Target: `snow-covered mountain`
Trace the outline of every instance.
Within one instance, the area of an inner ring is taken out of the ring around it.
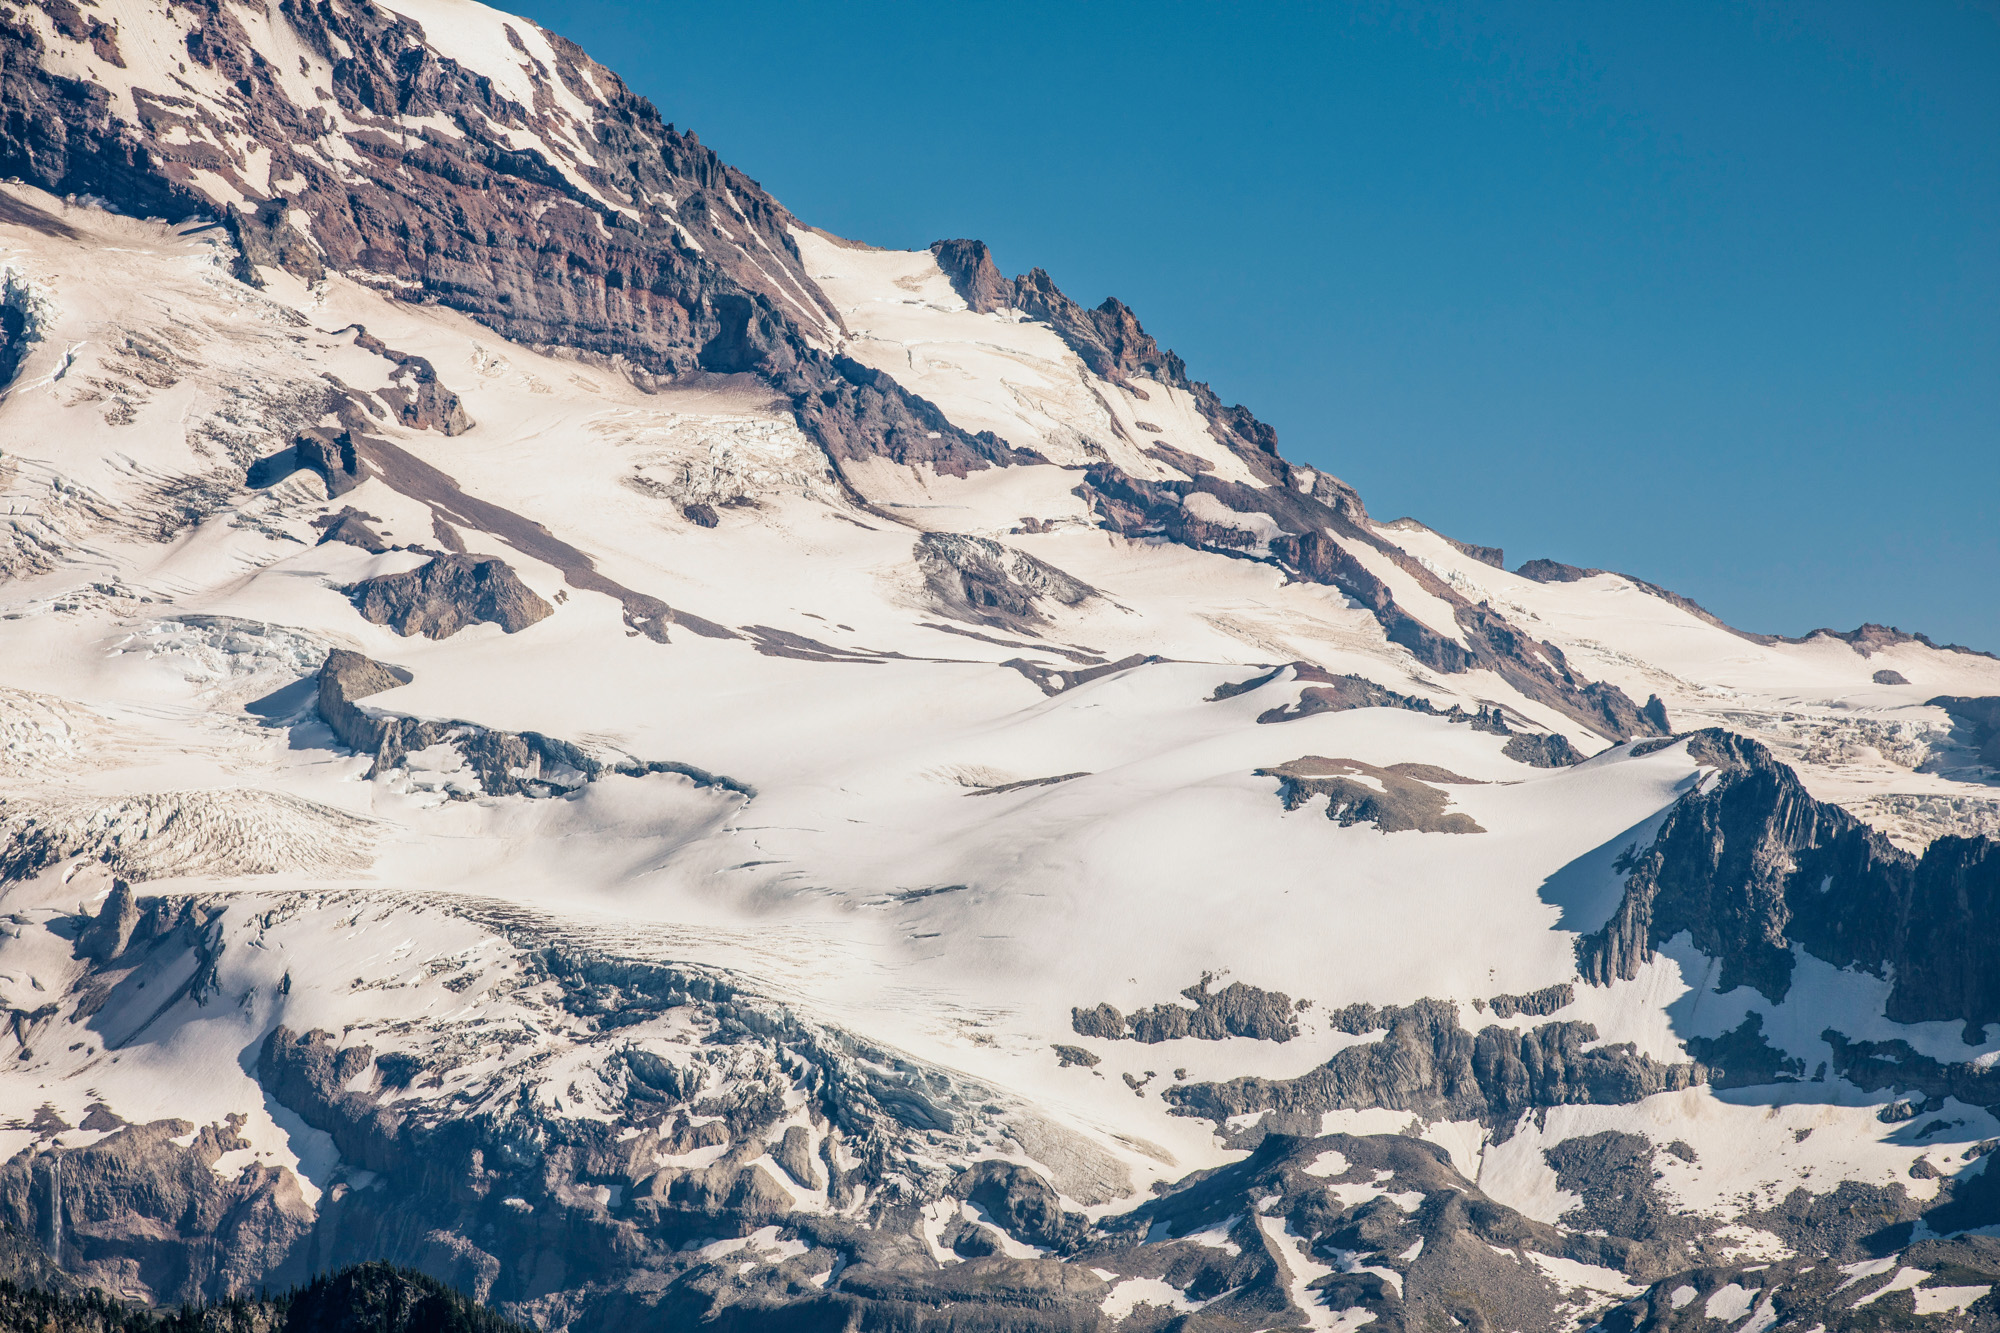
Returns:
[[[2000,659],[1875,626],[1790,640],[1741,631],[1641,578],[1503,555],[1367,509],[1336,477],[1290,463],[1248,409],[1225,406],[1117,302],[1082,309],[1039,269],[1009,281],[975,240],[887,251],[811,228],[558,36],[459,0],[38,0],[0,22],[0,879],[0,1002],[8,1012],[0,1221],[83,1280],[138,1299],[218,1298],[374,1257],[419,1267],[543,1328],[1221,1329],[2000,1328],[2000,1068]]]

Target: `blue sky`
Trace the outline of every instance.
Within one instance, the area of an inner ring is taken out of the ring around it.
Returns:
[[[1082,302],[1115,294],[1222,395],[1275,425],[1286,455],[1342,475],[1383,519],[1410,513],[1461,539],[1640,576],[1684,592],[1740,627],[1785,633],[1877,621],[2000,652],[2000,3],[1894,2],[1388,4],[803,4],[750,0],[705,9],[592,0],[509,5],[576,41],[811,223],[879,245],[918,247],[950,235],[984,238],[1008,275],[1039,265]]]

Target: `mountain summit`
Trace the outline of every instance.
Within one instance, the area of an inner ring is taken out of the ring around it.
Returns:
[[[1376,515],[1336,476],[1289,462],[1251,410],[1226,405],[1116,299],[1085,309],[1040,269],[1008,279],[976,239],[887,251],[812,228],[560,36],[459,0],[38,0],[0,22],[0,1000],[8,1016],[0,1205],[24,1281],[50,1270],[138,1301],[220,1300],[378,1259],[420,1270],[538,1328],[1022,1329],[2000,1329],[2000,965],[2000,660],[1878,626],[1785,639],[1737,629],[1643,578],[1529,559]]]

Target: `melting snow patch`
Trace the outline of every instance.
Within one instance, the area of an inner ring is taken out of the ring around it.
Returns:
[[[1953,1286],[1937,1288],[1918,1289],[1913,1292],[1916,1315],[1963,1312],[1970,1304],[1993,1291],[1992,1286]]]
[[[1892,1292],[1916,1288],[1923,1281],[1931,1275],[1928,1271],[1914,1268],[1902,1268],[1883,1286],[1856,1302],[1855,1309],[1867,1305]]]
[[[1895,1257],[1881,1259],[1858,1262],[1841,1266],[1840,1271],[1848,1275],[1846,1279],[1835,1291],[1845,1290],[1866,1279],[1891,1271],[1898,1266]]]
[[[1345,1156],[1336,1150],[1329,1149],[1323,1152],[1302,1169],[1305,1174],[1323,1178],[1330,1178],[1344,1174],[1349,1168],[1349,1164]]]
[[[1344,1321],[1342,1315],[1325,1307],[1323,1293],[1311,1289],[1310,1283],[1335,1273],[1335,1268],[1311,1258],[1308,1242],[1297,1235],[1281,1220],[1260,1216],[1257,1223],[1274,1248],[1278,1251],[1291,1275],[1290,1292],[1293,1303],[1303,1310],[1311,1329],[1328,1331],[1339,1329]],[[1400,1278],[1395,1284],[1400,1298]]]
[[[1755,1292],[1733,1282],[1712,1293],[1703,1307],[1706,1317],[1727,1322],[1735,1320],[1749,1313],[1755,1300]]]
[[[1113,1320],[1120,1320],[1129,1315],[1141,1304],[1181,1311],[1198,1310],[1205,1303],[1189,1300],[1182,1291],[1161,1280],[1152,1278],[1127,1278],[1115,1284],[1100,1306],[1101,1314]],[[1108,1279],[1116,1275],[1101,1273]]]

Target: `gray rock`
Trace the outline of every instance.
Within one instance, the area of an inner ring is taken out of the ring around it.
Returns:
[[[345,589],[365,620],[390,626],[402,635],[422,634],[433,639],[444,639],[473,623],[491,622],[513,634],[553,614],[554,607],[527,587],[502,560],[445,553],[414,570],[364,580]]]
[[[1575,995],[1574,985],[1567,983],[1561,983],[1521,995],[1505,994],[1494,996],[1486,1003],[1496,1017],[1506,1019],[1519,1014],[1546,1016],[1572,1003]]]
[[[1091,1068],[1101,1063],[1101,1059],[1086,1049],[1072,1045],[1056,1044],[1051,1047],[1059,1057],[1060,1067],[1066,1068],[1074,1066],[1086,1068]]]
[[[298,433],[290,446],[251,464],[246,473],[246,483],[254,488],[269,488],[301,470],[311,471],[323,480],[329,498],[336,498],[354,489],[365,477],[351,432],[346,429],[312,427]]]
[[[1885,1012],[1897,1022],[1956,1020],[1976,1028],[2000,1020],[2000,976],[1988,961],[2000,953],[2000,861],[1990,840],[1942,837],[1914,858],[1840,808],[1811,798],[1792,771],[1757,742],[1718,729],[1692,734],[1688,751],[1699,762],[1718,770],[1716,781],[1682,797],[1669,812],[1650,848],[1633,850],[1620,866],[1628,875],[1622,904],[1609,922],[1577,943],[1579,971],[1592,985],[1633,976],[1661,943],[1686,929],[1698,950],[1718,960],[1717,989],[1751,984],[1775,1004],[1790,990],[1794,945],[1837,967],[1859,967],[1895,978]]]
[[[387,542],[369,524],[374,518],[350,506],[345,506],[339,513],[315,519],[312,525],[323,530],[318,544],[338,543],[352,545],[374,554],[381,554],[389,549]]]
[[[1214,976],[1207,975],[1180,993],[1194,1004],[1193,1008],[1165,1003],[1123,1017],[1111,1004],[1072,1009],[1072,1027],[1079,1035],[1152,1044],[1187,1037],[1214,1041],[1236,1036],[1252,1040],[1289,1041],[1298,1034],[1296,1013],[1299,1006],[1287,995],[1235,982],[1214,993],[1209,990]]]
[[[1572,566],[1544,558],[1536,558],[1525,562],[1514,571],[1521,576],[1542,583],[1551,583],[1580,581],[1604,572],[1602,570]]]
[[[780,1142],[772,1151],[772,1159],[801,1187],[811,1190],[823,1189],[826,1183],[812,1162],[811,1135],[804,1127],[795,1125],[787,1128]]]
[[[396,366],[391,376],[391,385],[380,394],[404,427],[415,430],[434,430],[449,437],[463,434],[474,426],[459,397],[440,382],[433,366],[425,357],[393,350],[358,325],[355,344],[389,360]]]
[[[1021,628],[1045,621],[1047,606],[1075,607],[1098,595],[1096,590],[1047,563],[987,538],[957,534],[925,533],[917,541],[912,552],[928,587],[946,613],[960,619],[1000,627]]]
[[[1019,1242],[1065,1253],[1077,1247],[1091,1228],[1084,1216],[1065,1212],[1053,1187],[1040,1175],[1026,1166],[997,1160],[984,1160],[973,1164],[953,1186],[954,1194],[983,1210],[992,1221]]]
[[[1386,1027],[1383,1041],[1344,1049],[1323,1067],[1291,1080],[1248,1078],[1168,1087],[1160,1094],[1177,1112],[1217,1121],[1262,1110],[1290,1115],[1381,1107],[1442,1119],[1478,1119],[1506,1139],[1521,1113],[1540,1107],[1569,1104],[1630,1104],[1655,1093],[1693,1086],[1701,1077],[1696,1066],[1663,1064],[1638,1054],[1630,1044],[1598,1047],[1595,1026],[1576,1022],[1547,1023],[1525,1033],[1490,1025],[1475,1036],[1459,1025],[1456,1005],[1427,999],[1410,1006],[1380,1009],[1362,1005],[1328,1015],[1335,1029],[1358,1033]]]
[[[1512,736],[1502,748],[1502,752],[1506,757],[1531,766],[1543,768],[1566,767],[1582,761],[1583,757],[1564,735],[1556,733],[1538,735],[1520,734]]]
[[[114,879],[112,887],[96,918],[79,934],[75,946],[77,956],[99,962],[108,962],[119,957],[125,950],[139,921],[139,908],[130,885],[124,879]]]

